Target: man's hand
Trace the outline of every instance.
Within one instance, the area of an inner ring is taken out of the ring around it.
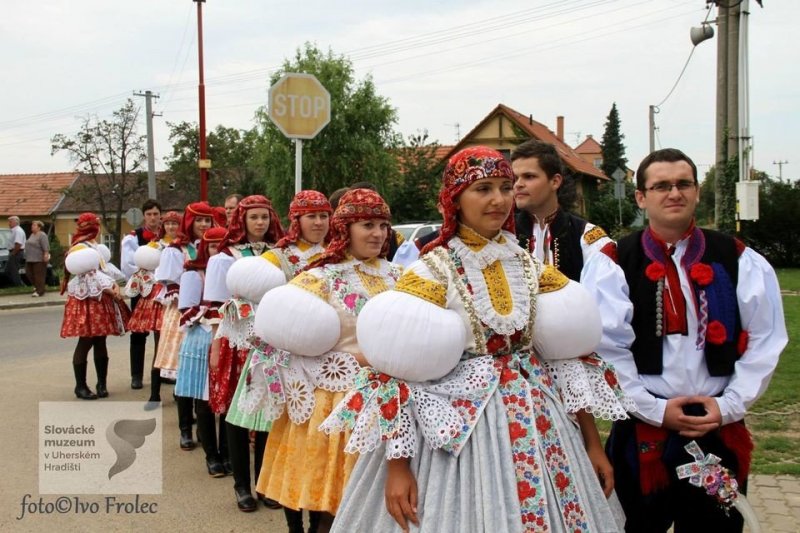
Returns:
[[[408,459],[387,460],[387,476],[385,484],[385,499],[387,510],[405,532],[409,531],[408,520],[418,526],[419,522],[417,515],[417,485],[414,476],[409,467]]]
[[[717,429],[721,426],[722,418],[717,402],[714,398],[706,396],[684,396],[667,400],[662,426],[668,429],[676,431],[682,436],[690,438],[701,437],[707,433]],[[692,404],[697,404],[702,406],[704,414],[696,416],[684,414],[684,407]]]

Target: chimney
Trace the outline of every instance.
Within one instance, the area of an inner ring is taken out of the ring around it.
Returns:
[[[556,135],[559,140],[563,142],[564,138],[564,116],[557,116],[557,122]]]

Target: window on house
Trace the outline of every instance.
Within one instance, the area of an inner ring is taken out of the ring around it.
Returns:
[[[114,252],[115,242],[114,236],[111,234],[103,234],[101,240],[102,244],[106,245],[110,251],[113,257]]]
[[[594,158],[593,165],[596,166],[594,167],[599,169],[601,168],[603,163],[603,159],[600,157],[596,158]]]

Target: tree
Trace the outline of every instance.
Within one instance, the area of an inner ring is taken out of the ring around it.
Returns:
[[[400,172],[397,179],[389,184],[392,214],[395,221],[426,220],[438,219],[439,215],[436,207],[438,191],[445,162],[436,158],[438,142],[428,142],[428,133],[426,131],[411,136],[397,151]]]
[[[122,220],[123,213],[130,201],[139,197],[147,187],[147,175],[140,170],[147,159],[144,135],[138,135],[137,124],[140,109],[130,98],[121,108],[113,112],[111,120],[101,120],[96,116],[85,116],[79,131],[73,135],[57,134],[51,138],[51,155],[62,151],[66,152],[77,170],[90,178],[63,192],[92,209],[96,209],[107,232],[113,236],[116,244],[121,242]],[[113,261],[119,265],[120,246],[113,246]]]
[[[314,74],[331,95],[331,121],[314,139],[303,142],[303,188],[318,190],[326,194],[359,181],[371,181],[385,195],[397,174],[397,162],[392,150],[400,143],[392,128],[397,119],[396,110],[390,106],[388,100],[378,94],[370,77],[356,82],[351,61],[330,51],[324,53],[309,42],[290,60],[285,60],[281,68],[270,78],[273,85],[284,73],[291,72]],[[257,112],[257,128],[258,132],[253,161],[266,190],[279,212],[285,212],[294,193],[294,173],[295,151],[292,141],[286,138],[270,120],[266,108],[262,107]]]
[[[700,184],[699,194],[700,198],[696,211],[695,216],[697,224],[703,227],[713,227],[715,222],[715,188],[716,174],[715,167],[711,166],[705,175],[703,180]]]
[[[209,172],[209,203],[220,205],[228,194],[237,193],[245,195],[263,193],[263,187],[259,181],[252,161],[257,135],[255,128],[248,130],[235,129],[219,125],[207,135],[207,147],[208,157],[212,162],[212,167]],[[168,123],[170,130],[169,138],[172,143],[172,154],[166,158],[167,167],[172,175],[177,187],[190,191],[192,195],[199,197],[199,173],[197,164],[199,159],[199,130],[196,123],[183,121],[178,123]]]
[[[618,110],[614,102],[610,111],[607,117],[601,146],[603,162],[601,169],[608,177],[611,177],[615,170],[619,168],[625,172],[627,168],[627,160],[625,156],[625,147],[622,142],[624,136],[620,131],[620,120]]]
[[[754,178],[759,180],[759,221],[741,221],[741,236],[746,243],[765,256],[774,267],[800,267],[800,220],[797,216],[797,208],[800,204],[800,182],[787,180],[771,179],[765,172],[755,171]]]

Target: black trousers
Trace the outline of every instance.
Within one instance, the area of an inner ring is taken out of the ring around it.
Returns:
[[[255,441],[253,467],[254,473],[253,477],[250,476],[250,446],[249,429],[227,423],[225,431],[228,441],[228,451],[234,479],[234,488],[241,488],[250,490],[252,480],[257,479],[261,469],[268,433],[255,431]]]
[[[721,464],[735,473],[739,469],[736,455],[724,445],[718,432],[712,432],[700,438],[690,439],[671,431],[664,445],[662,460],[669,477],[669,487],[646,495],[641,491],[636,428],[638,421],[631,419],[615,422],[606,445],[606,452],[614,468],[615,489],[626,515],[626,533],[649,533],[666,532],[673,523],[675,533],[699,532],[726,533],[740,533],[743,528],[743,519],[737,510],[731,509],[727,515],[712,496],[707,495],[704,489],[691,485],[687,479],[678,479],[675,470],[677,466],[693,462],[693,458],[683,447],[694,439],[705,455],[711,453],[721,458]],[[746,494],[747,480],[741,480],[737,479],[740,493]]]
[[[144,333],[130,332],[130,349],[129,353],[130,361],[130,373],[132,378],[138,377],[140,380],[143,376],[147,337],[149,333]],[[141,298],[137,296],[132,298],[130,308],[132,313]]]

